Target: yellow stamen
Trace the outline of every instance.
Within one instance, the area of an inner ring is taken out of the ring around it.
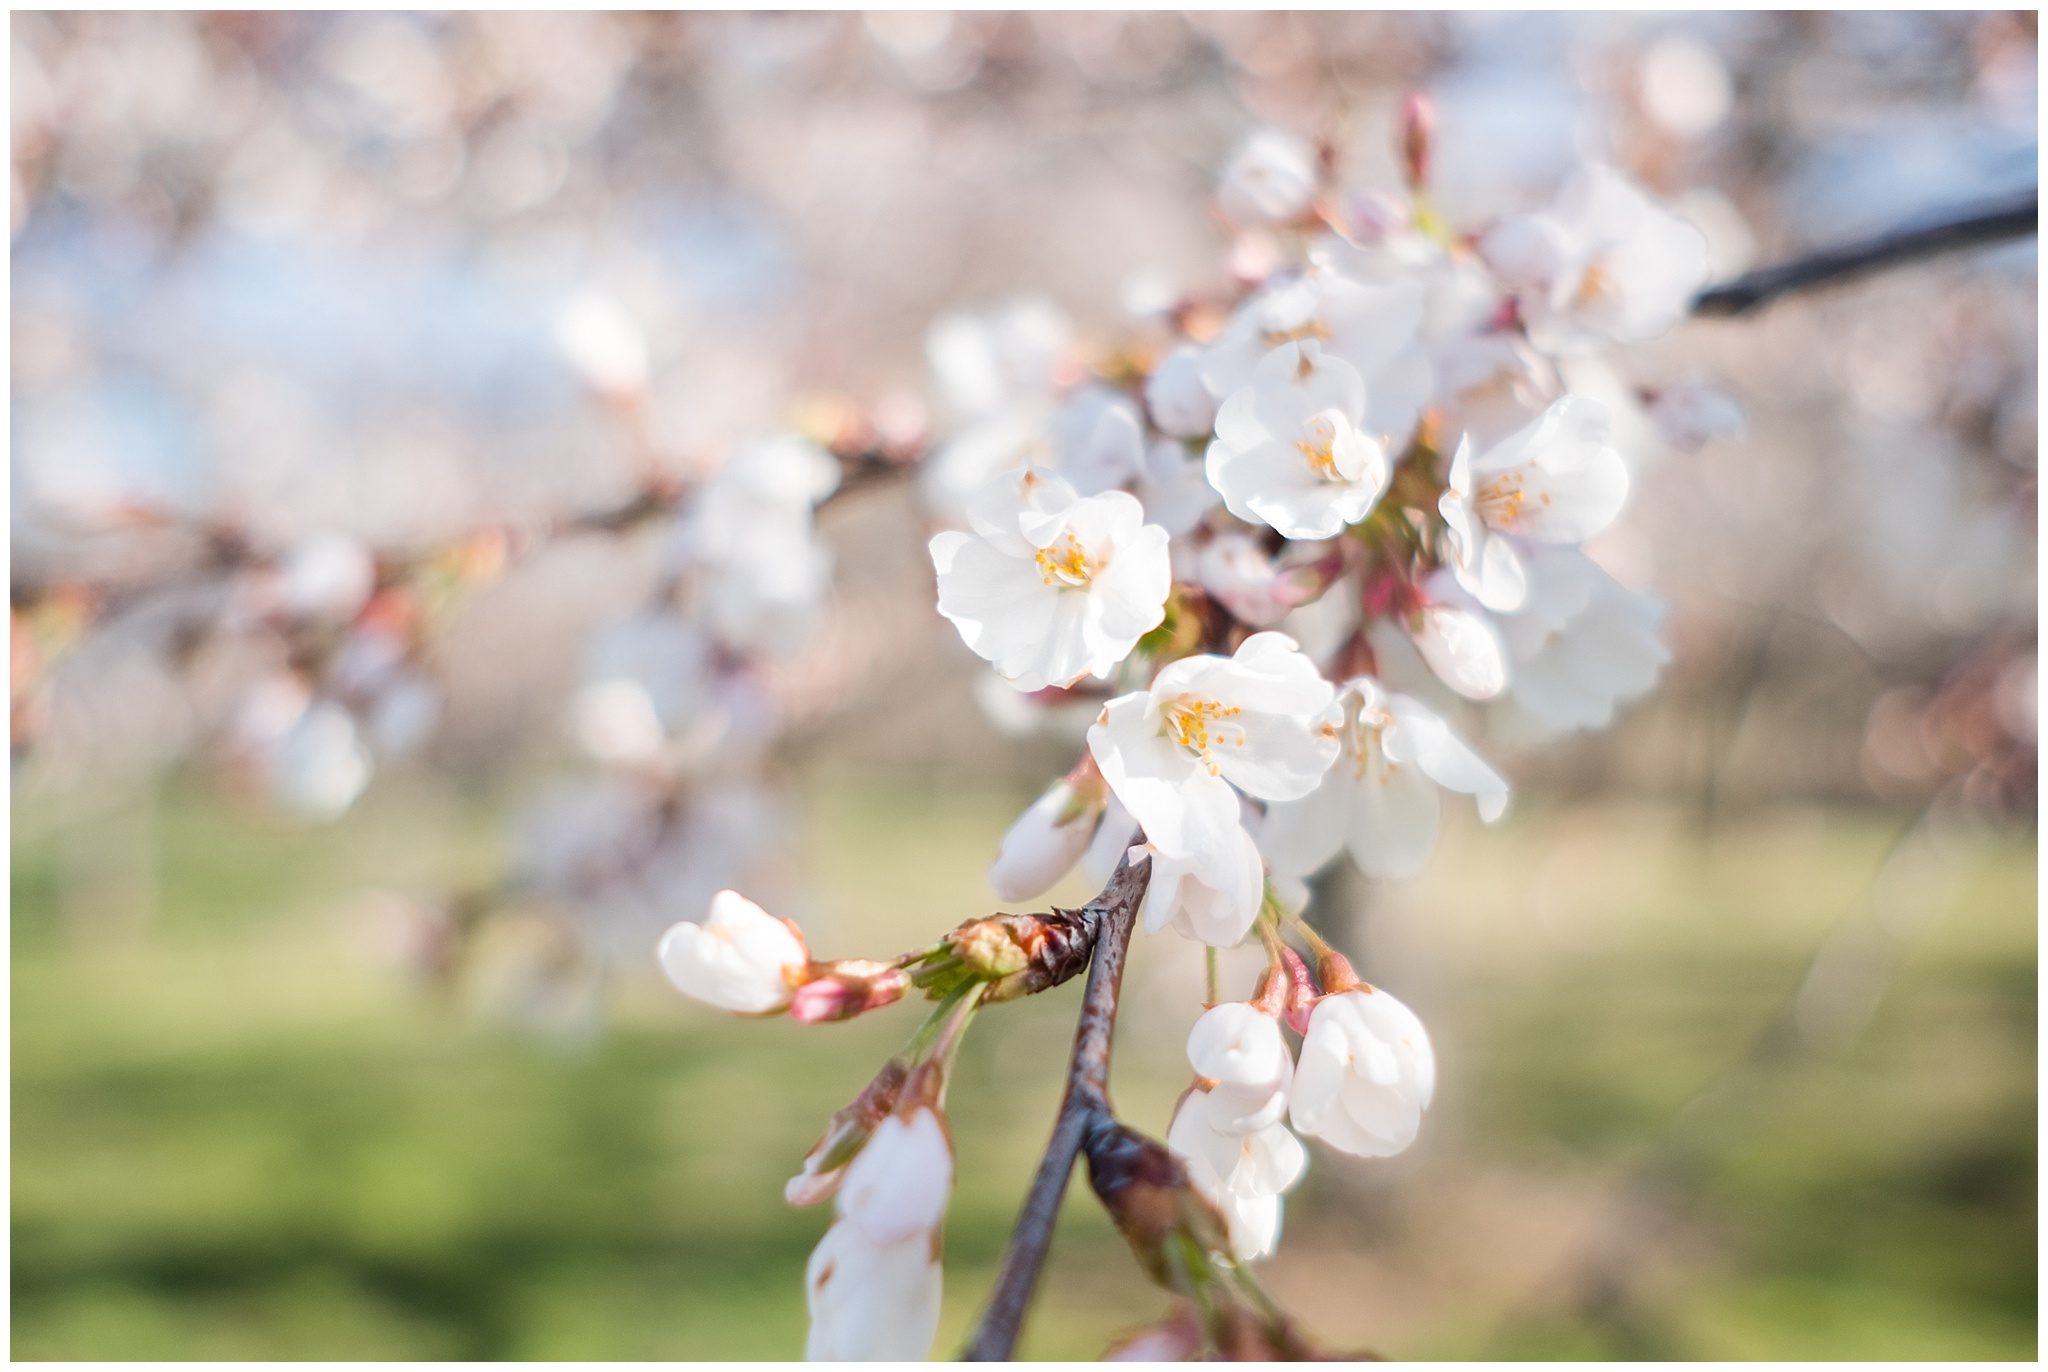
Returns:
[[[1072,533],[1066,533],[1051,547],[1037,550],[1035,557],[1045,584],[1079,588],[1088,586],[1098,568]]]
[[[1213,776],[1221,771],[1213,756],[1212,749],[1218,746],[1244,747],[1243,726],[1224,726],[1220,722],[1241,714],[1241,707],[1227,706],[1217,701],[1184,695],[1176,698],[1165,706],[1162,712],[1167,731],[1179,745],[1198,754]]]

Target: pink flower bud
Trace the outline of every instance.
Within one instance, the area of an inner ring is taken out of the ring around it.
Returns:
[[[801,1023],[817,1023],[849,1019],[900,999],[911,984],[909,974],[900,968],[868,960],[849,959],[811,965],[812,978],[794,992],[789,1009],[791,1017]]]

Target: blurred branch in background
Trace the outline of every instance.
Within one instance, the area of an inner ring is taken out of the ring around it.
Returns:
[[[1691,310],[1697,317],[1730,317],[1746,314],[1790,293],[1828,285],[1945,253],[2038,233],[2038,195],[2030,194],[2024,200],[1918,228],[1897,230],[1867,241],[1823,251],[1752,273],[1700,293]]]

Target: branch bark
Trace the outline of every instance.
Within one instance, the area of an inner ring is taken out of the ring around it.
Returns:
[[[1048,1251],[1064,1192],[1090,1127],[1109,1115],[1108,1074],[1112,1038],[1125,956],[1150,875],[1150,858],[1131,864],[1127,854],[1103,890],[1083,911],[1095,915],[1094,946],[1062,1102],[1052,1134],[1000,1264],[993,1294],[961,1358],[972,1361],[1010,1361]]]
[[[1749,313],[1784,295],[1849,278],[1943,252],[2015,238],[2038,232],[2038,194],[2029,192],[2023,200],[1920,229],[1890,232],[1855,244],[1825,250],[1783,264],[1753,272],[1701,293],[1693,302],[1692,314],[1703,317],[1733,317]]]

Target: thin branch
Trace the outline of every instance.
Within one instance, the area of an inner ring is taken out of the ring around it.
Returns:
[[[1786,294],[1816,287],[1943,252],[2020,237],[2038,232],[2038,193],[2028,192],[2025,199],[1924,228],[1892,231],[1859,243],[1833,248],[1748,274],[1704,292],[1693,301],[1692,314],[1704,317],[1731,317],[1746,314]]]
[[[1127,854],[1100,895],[1083,910],[1095,917],[1095,942],[1062,1102],[1051,1137],[1004,1254],[990,1301],[962,1357],[972,1361],[1010,1361],[1045,1258],[1068,1181],[1090,1125],[1109,1112],[1108,1077],[1111,1042],[1126,951],[1150,874],[1149,858],[1132,865]]]

